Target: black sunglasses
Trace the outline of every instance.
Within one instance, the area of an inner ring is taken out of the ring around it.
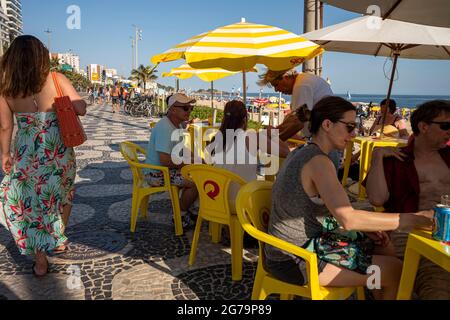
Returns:
[[[445,131],[450,130],[450,122],[442,122],[430,121],[430,123],[435,124],[439,124],[441,130]]]
[[[348,133],[351,133],[356,129],[357,125],[356,123],[349,122],[345,122],[340,120],[338,122],[342,123],[346,125],[346,130],[347,128]]]
[[[175,106],[173,107],[181,108],[186,112],[191,111],[193,110],[193,106]]]

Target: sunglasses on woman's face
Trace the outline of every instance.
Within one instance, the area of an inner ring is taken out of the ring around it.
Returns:
[[[434,124],[438,124],[441,130],[446,131],[450,130],[450,122],[441,122],[431,121],[430,123]]]
[[[357,125],[356,123],[352,122],[346,122],[339,120],[338,122],[342,123],[346,125],[346,130],[347,128],[348,133],[351,133],[356,129]]]

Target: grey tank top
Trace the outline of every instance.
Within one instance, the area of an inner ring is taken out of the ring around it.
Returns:
[[[306,247],[309,239],[316,237],[321,234],[324,218],[330,214],[325,205],[321,205],[313,202],[303,188],[300,177],[300,174],[303,168],[310,160],[319,155],[325,155],[316,144],[310,144],[302,148],[294,150],[288,157],[278,173],[272,192],[272,205],[268,230],[269,234],[301,247]],[[292,255],[266,244],[265,253],[267,258],[274,261],[283,261],[291,259]]]

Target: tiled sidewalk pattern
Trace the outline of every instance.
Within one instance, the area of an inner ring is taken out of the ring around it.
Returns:
[[[76,149],[77,161],[76,197],[67,233],[70,243],[68,252],[50,258],[50,272],[45,278],[35,278],[31,272],[32,259],[19,254],[7,230],[0,226],[0,299],[203,299],[246,299],[250,297],[256,265],[256,249],[245,252],[244,280],[235,283],[231,281],[230,251],[225,240],[220,244],[212,244],[205,228],[200,240],[196,264],[190,268],[187,263],[193,231],[189,231],[180,237],[176,237],[171,222],[171,203],[166,193],[152,196],[147,220],[139,220],[135,234],[129,233],[129,225],[131,206],[132,177],[128,165],[119,153],[119,143],[127,139],[145,147],[150,133],[148,124],[149,119],[131,117],[111,112],[110,106],[90,106],[86,117],[82,118],[89,140]]]

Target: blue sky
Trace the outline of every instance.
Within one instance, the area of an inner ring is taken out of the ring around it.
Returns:
[[[43,31],[49,28],[53,31],[51,43],[52,52],[65,52],[71,50],[80,55],[82,67],[93,62],[117,69],[121,74],[128,76],[132,64],[131,36],[135,34],[132,24],[136,24],[143,29],[143,41],[139,42],[139,63],[150,64],[150,58],[195,35],[226,25],[239,22],[242,16],[250,22],[276,26],[298,34],[303,33],[303,0],[281,0],[273,1],[251,0],[229,0],[225,1],[203,0],[184,1],[180,0],[163,1],[125,0],[22,0],[24,25],[24,33],[35,35],[47,44],[47,34]],[[383,70],[387,58],[329,52],[324,55],[324,78],[330,77],[334,93],[361,93],[382,94],[387,92],[388,81]],[[394,85],[393,94],[442,95],[450,95],[450,61],[429,61],[401,59],[398,66],[399,78]],[[325,5],[324,24],[328,26],[357,17],[358,15]],[[81,10],[81,30],[69,30],[66,26],[66,21],[70,15],[65,12],[70,5],[78,5]],[[220,90],[230,90],[242,86],[242,76],[236,75],[216,82],[215,87]],[[181,80],[181,88],[209,88],[209,84],[198,80]],[[253,74],[248,77],[249,92],[259,92],[259,88],[256,84],[257,76]],[[179,62],[165,63],[158,68],[159,74],[183,63]],[[160,78],[157,82],[174,86],[175,80],[171,78]],[[270,93],[271,89],[265,88],[264,92]]]

